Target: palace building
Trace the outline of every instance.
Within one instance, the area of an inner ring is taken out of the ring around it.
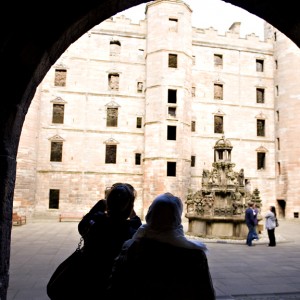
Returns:
[[[52,67],[38,88],[25,120],[18,152],[17,174],[14,196],[14,210],[33,216],[55,217],[62,212],[87,212],[97,201],[105,196],[105,190],[116,182],[128,182],[137,189],[136,212],[143,218],[152,200],[159,194],[167,191],[175,194],[185,201],[189,192],[201,190],[203,170],[211,169],[214,161],[214,146],[219,139],[227,139],[232,146],[231,160],[235,165],[235,173],[244,170],[245,184],[250,190],[259,189],[263,210],[267,210],[269,205],[276,205],[280,217],[298,218],[300,209],[300,191],[299,176],[300,172],[298,135],[300,107],[300,86],[297,81],[300,70],[300,50],[289,39],[269,24],[265,24],[265,41],[260,40],[258,36],[251,34],[240,37],[240,22],[233,23],[225,34],[220,34],[213,28],[194,28],[191,22],[192,9],[181,0],[158,0],[146,4],[145,19],[136,24],[124,16],[112,17],[93,28],[72,44]]]

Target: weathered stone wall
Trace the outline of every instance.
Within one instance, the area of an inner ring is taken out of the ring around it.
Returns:
[[[289,39],[279,31],[270,26],[271,35],[274,40],[274,58],[275,74],[274,83],[275,105],[276,151],[276,200],[282,200],[286,202],[285,215],[288,218],[294,218],[294,214],[299,214],[300,210],[299,193],[300,195],[299,176],[300,172],[299,155],[300,151],[299,134],[300,96],[300,88],[297,79],[300,78],[300,52],[298,47]],[[280,163],[280,171],[279,169],[278,162]],[[277,60],[277,69],[275,62]],[[272,202],[272,198],[268,201]]]
[[[276,204],[275,173],[274,90],[273,74],[274,70],[273,45],[270,39],[265,42],[252,34],[240,39],[238,31],[229,31],[220,36],[214,29],[198,29],[191,26],[189,8],[180,2],[157,1],[148,6],[146,19],[137,24],[124,17],[109,19],[95,27],[70,46],[49,72],[40,86],[41,93],[40,110],[31,105],[24,128],[32,125],[30,114],[40,115],[31,137],[23,130],[18,159],[19,164],[15,202],[30,204],[36,213],[46,215],[59,213],[48,209],[49,189],[56,188],[61,190],[61,210],[87,210],[103,195],[106,187],[117,181],[126,181],[134,185],[138,192],[136,206],[138,214],[143,216],[151,201],[158,193],[169,191],[185,198],[188,188],[200,189],[203,168],[210,169],[213,161],[213,144],[222,135],[213,133],[213,115],[223,114],[225,135],[233,144],[232,162],[236,163],[236,170],[244,169],[246,178],[251,181],[251,186],[260,190],[264,210],[268,204]],[[63,163],[50,163],[50,139],[57,134],[64,140]],[[53,99],[60,96],[65,102],[65,121],[63,125],[51,124]],[[111,100],[119,105],[119,124],[117,128],[106,128],[106,106]],[[105,164],[105,141],[111,138],[118,142],[117,165]],[[177,89],[177,118],[169,119],[167,105],[167,88]],[[65,66],[67,70],[67,87],[54,87],[54,71],[56,66]],[[24,168],[31,171],[36,159],[37,165],[36,172],[32,171],[32,180],[27,179],[35,192],[34,196],[20,187],[23,181]],[[107,78],[109,72],[120,73],[119,92],[109,90]],[[264,147],[267,157],[265,170],[256,170],[256,155],[259,147]],[[262,116],[266,119],[266,137],[256,137],[256,119]],[[224,100],[213,100],[213,82],[221,82],[224,87]],[[20,155],[31,147],[36,135],[38,139],[37,156],[27,160]],[[119,57],[110,57],[108,44],[112,40],[120,40],[121,52]],[[166,161],[177,161],[177,177],[166,177]],[[170,71],[167,65],[169,52],[178,53],[178,69]],[[166,141],[166,126],[176,124],[178,140]],[[265,87],[265,104],[256,104],[256,87]],[[178,32],[168,32],[168,19],[178,17]],[[223,69],[215,69],[213,54],[223,54]],[[265,72],[257,74],[255,60],[264,59]],[[142,153],[142,166],[135,166],[134,153]],[[136,88],[138,80],[144,83],[143,93],[137,93]],[[136,128],[136,117],[143,117],[143,125],[141,129]],[[191,154],[196,156],[196,167],[190,167]],[[191,120],[196,121],[196,132],[190,132]],[[195,97],[191,96],[191,86],[197,88]],[[195,55],[195,65],[191,64]],[[142,56],[140,49],[145,50]]]

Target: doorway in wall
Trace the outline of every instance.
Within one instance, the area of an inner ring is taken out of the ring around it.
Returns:
[[[285,218],[285,213],[286,201],[283,199],[279,199],[277,200],[278,206],[278,216],[284,218]]]

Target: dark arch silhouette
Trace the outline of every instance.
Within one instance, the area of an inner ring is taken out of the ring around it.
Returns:
[[[149,1],[139,0],[111,0],[59,1],[55,0],[49,1],[44,1],[42,6],[37,6],[36,2],[30,0],[17,2],[7,1],[2,3],[1,10],[5,18],[1,18],[0,34],[0,63],[2,75],[1,84],[0,117],[0,298],[6,300],[9,278],[8,274],[9,269],[12,217],[12,207],[14,187],[16,175],[16,159],[21,131],[26,114],[37,87],[50,68],[66,49],[81,36],[90,29],[104,20],[126,9]],[[300,45],[300,20],[296,1],[250,0],[232,0],[228,1],[220,0],[240,7],[264,19],[290,38],[299,47]]]

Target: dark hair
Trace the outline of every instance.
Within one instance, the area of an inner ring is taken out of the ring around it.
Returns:
[[[136,192],[132,185],[125,183],[115,183],[111,188],[108,193],[106,203],[107,201],[107,212],[109,216],[118,217],[127,219],[129,216],[133,208],[134,202],[136,196]]]
[[[272,213],[273,211],[275,218],[276,216],[276,210],[275,206],[270,206],[271,210]]]

